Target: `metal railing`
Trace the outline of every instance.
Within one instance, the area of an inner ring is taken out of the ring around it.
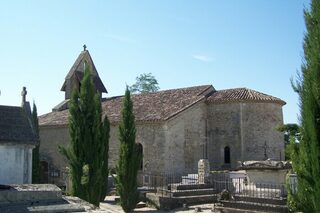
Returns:
[[[287,190],[285,184],[264,183],[256,183],[248,182],[246,178],[230,178],[227,172],[226,173],[216,174],[211,174],[205,178],[205,183],[199,180],[198,174],[188,174],[188,175],[176,173],[148,174],[142,174],[142,181],[141,186],[146,190],[151,191],[156,193],[160,196],[170,197],[176,194],[187,191],[191,193],[194,191],[194,195],[199,194],[199,191],[207,189],[207,190],[212,189],[212,194],[218,194],[224,190],[229,191],[232,195],[237,196],[244,196],[258,198],[283,198],[287,196]],[[291,186],[294,190],[296,183],[292,183]]]
[[[228,191],[233,195],[252,197],[259,198],[282,198],[287,196],[287,192],[285,184],[263,183],[257,183],[247,182],[246,179],[242,178],[236,178],[238,179],[233,179],[221,181],[218,181],[214,180],[214,186],[217,191],[217,192],[221,192],[222,190],[226,190]]]

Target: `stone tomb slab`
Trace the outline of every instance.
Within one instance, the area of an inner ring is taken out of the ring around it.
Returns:
[[[49,184],[23,184],[21,185],[6,185],[10,187],[1,187],[0,192],[0,204],[3,204],[17,202],[26,202],[44,200],[54,200],[61,199],[62,197],[62,193],[60,188],[55,185]]]

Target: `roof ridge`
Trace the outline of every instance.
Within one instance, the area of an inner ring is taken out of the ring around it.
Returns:
[[[5,105],[0,105],[0,107],[3,107],[10,108],[8,107],[13,108],[22,109],[22,107],[21,106],[17,106]]]
[[[282,105],[286,105],[286,102],[274,96],[266,94],[267,93],[260,92],[256,90],[244,87],[239,87],[241,88],[233,88],[229,89],[219,90],[215,92],[210,96],[206,99],[210,102],[222,103],[236,101],[252,101],[269,102],[273,102],[278,103]]]
[[[209,84],[207,85],[202,85],[196,86],[184,87],[172,89],[169,89],[161,90],[153,92],[139,93],[134,93],[130,94],[133,96],[142,95],[154,94],[159,93],[163,93],[173,91],[182,90],[193,89],[202,87],[206,87],[199,93],[199,95],[206,90],[212,86],[213,88],[213,86]],[[119,96],[114,96],[117,97],[121,97],[121,95]]]

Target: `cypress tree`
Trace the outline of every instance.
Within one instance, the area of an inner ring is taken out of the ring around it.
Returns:
[[[320,0],[312,0],[310,9],[304,10],[304,15],[307,31],[305,35],[303,49],[304,47],[304,58],[301,69],[301,77],[297,85],[294,89],[299,93],[300,101],[301,123],[301,140],[299,145],[299,149],[292,149],[292,158],[293,168],[297,175],[298,181],[298,189],[296,194],[293,194],[293,196],[298,208],[304,212],[320,212]]]
[[[68,159],[70,167],[71,183],[71,194],[79,197],[97,206],[98,206],[101,199],[102,188],[106,179],[107,171],[103,171],[106,169],[105,162],[108,149],[106,146],[108,146],[107,135],[110,134],[103,131],[108,130],[102,121],[101,98],[99,94],[95,92],[93,82],[90,74],[91,72],[88,65],[86,66],[83,79],[81,80],[80,94],[76,91],[73,92],[70,102],[69,113],[70,111],[69,122],[69,129],[71,140],[71,145],[67,148],[60,147],[61,153]]]
[[[104,153],[103,155],[104,159],[102,167],[103,174],[102,190],[101,194],[100,201],[103,201],[105,198],[107,194],[108,180],[109,169],[108,168],[108,155],[109,147],[110,129],[110,123],[107,116],[105,116],[103,124],[104,133],[103,136],[104,137],[103,142],[104,140],[106,144],[102,147],[106,150],[100,150]]]
[[[35,104],[36,103],[33,103],[32,116],[32,122],[35,133],[38,139],[38,143],[32,152],[32,183],[35,184],[40,183],[40,161],[39,150],[40,146],[39,133],[39,126],[38,121],[37,108]]]
[[[140,164],[141,158],[142,157],[138,150],[138,145],[135,143],[136,131],[133,110],[133,105],[128,87],[127,86],[125,93],[121,115],[122,117],[119,126],[119,139],[120,143],[119,158],[116,169],[116,188],[118,193],[120,197],[120,204],[123,210],[126,212],[132,211],[136,206],[137,202],[138,204],[139,193],[137,189],[137,176]]]

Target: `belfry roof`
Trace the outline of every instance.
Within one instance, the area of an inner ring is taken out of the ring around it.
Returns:
[[[99,76],[97,71],[90,54],[88,50],[83,50],[85,51],[82,51],[76,60],[65,78],[65,80],[67,80],[73,77],[74,75],[79,82],[82,80],[84,73],[84,63],[86,62],[88,66],[90,66],[93,78],[94,83],[97,89],[101,92],[107,93],[107,91]],[[67,82],[65,81],[62,86],[61,91],[65,91],[66,83]]]

